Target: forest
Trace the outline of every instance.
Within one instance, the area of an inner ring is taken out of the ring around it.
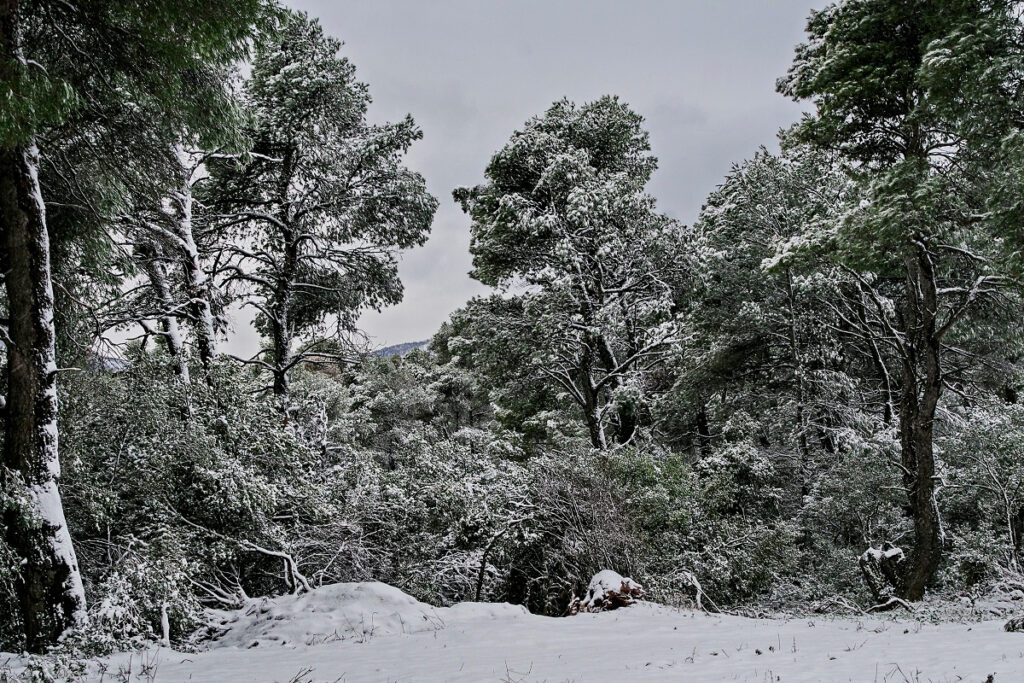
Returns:
[[[734,615],[916,615],[969,620],[992,595],[1024,598],[1024,5],[1016,0],[840,0],[808,16],[804,38],[775,88],[810,111],[734,166],[689,225],[662,212],[648,185],[658,165],[643,115],[613,93],[585,102],[558,100],[510,131],[474,184],[435,198],[407,159],[424,133],[411,115],[385,124],[369,120],[370,92],[342,45],[316,18],[268,0],[10,0],[0,5],[0,652],[32,653],[31,680],[52,680],[56,666],[144,646],[197,647],[213,613],[348,582],[380,581],[438,609],[467,601],[521,605],[531,614],[562,618],[602,569],[635,579],[651,602]],[[471,234],[472,278],[490,289],[451,314],[427,345],[381,355],[359,332],[360,314],[401,302],[400,255],[424,244],[442,202],[456,202]],[[262,345],[251,358],[228,354],[232,310],[252,313]]]

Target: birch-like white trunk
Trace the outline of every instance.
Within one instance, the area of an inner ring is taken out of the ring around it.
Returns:
[[[214,318],[210,299],[212,291],[209,277],[203,268],[193,231],[193,207],[192,182],[196,172],[192,161],[179,142],[175,147],[175,152],[183,171],[184,181],[181,187],[172,197],[178,215],[173,229],[180,255],[185,282],[186,292],[189,298],[189,313],[192,320],[200,361],[208,370],[217,352],[217,342]]]

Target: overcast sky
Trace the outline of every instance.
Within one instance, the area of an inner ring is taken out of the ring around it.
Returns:
[[[579,103],[615,93],[646,118],[654,152],[661,162],[650,188],[663,210],[687,223],[694,221],[704,199],[734,163],[751,156],[760,144],[775,148],[775,133],[798,118],[802,107],[775,93],[774,80],[785,73],[811,8],[824,6],[823,0],[290,0],[289,4],[319,18],[327,32],[345,41],[343,52],[356,65],[359,78],[368,83],[374,99],[370,117],[376,121],[393,120],[411,112],[425,136],[411,151],[408,165],[422,173],[440,204],[427,246],[404,253],[400,270],[406,292],[403,304],[362,317],[362,326],[378,346],[429,338],[450,313],[485,288],[469,278],[469,222],[450,198],[453,187],[478,184],[490,156],[529,118],[564,96]],[[243,332],[232,341],[236,351],[254,350],[255,340]]]

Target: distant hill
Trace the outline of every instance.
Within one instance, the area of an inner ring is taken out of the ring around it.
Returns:
[[[374,355],[381,357],[403,356],[417,349],[427,349],[431,340],[424,340],[422,341],[408,342],[394,345],[382,348],[373,352]]]

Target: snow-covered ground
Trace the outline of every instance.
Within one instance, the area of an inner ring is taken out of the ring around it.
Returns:
[[[616,611],[555,619],[531,615],[514,606],[470,603],[435,610],[383,583],[330,585],[303,596],[256,602],[243,612],[222,614],[221,636],[206,652],[185,654],[162,648],[108,659],[105,680],[123,680],[115,674],[131,665],[137,681],[273,681],[310,683],[314,681],[467,681],[748,681],[752,683],[811,681],[954,682],[984,683],[991,673],[995,683],[1024,682],[1024,634],[1004,633],[1001,622],[933,625],[889,618],[772,620],[710,615],[642,603]]]

